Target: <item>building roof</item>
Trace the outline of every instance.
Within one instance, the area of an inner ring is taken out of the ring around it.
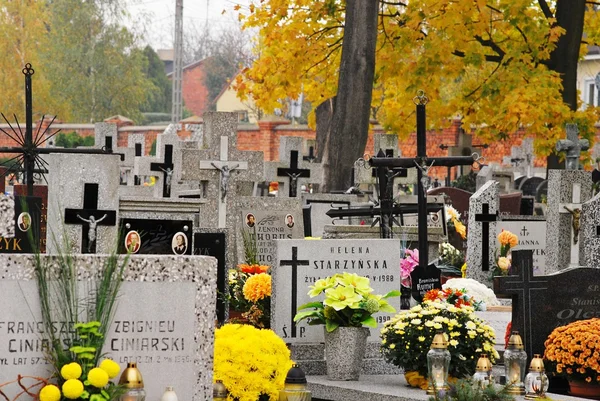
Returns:
[[[209,58],[205,58],[205,59],[195,61],[183,67],[183,71],[185,71],[189,69],[192,69],[198,66],[200,66]],[[169,77],[171,77],[173,73],[173,71],[171,71],[167,73],[168,78]]]

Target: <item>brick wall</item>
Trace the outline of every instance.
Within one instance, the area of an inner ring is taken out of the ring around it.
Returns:
[[[184,106],[196,116],[202,116],[204,112],[208,110],[209,104],[209,92],[204,82],[205,77],[204,62],[202,61],[193,66],[189,66],[183,71],[182,90],[182,94],[184,102]]]

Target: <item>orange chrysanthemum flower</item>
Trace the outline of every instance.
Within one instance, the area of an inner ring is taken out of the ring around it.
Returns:
[[[239,267],[242,272],[251,274],[255,274],[266,273],[270,266],[266,265],[261,265],[255,264],[251,265],[245,264],[240,264]]]
[[[498,239],[501,245],[503,246],[508,245],[512,248],[518,244],[518,237],[514,234],[509,231],[504,230],[503,229],[499,235],[498,234]]]
[[[244,298],[248,301],[255,303],[267,297],[271,297],[271,276],[265,273],[261,273],[250,276],[244,285],[243,290]]]

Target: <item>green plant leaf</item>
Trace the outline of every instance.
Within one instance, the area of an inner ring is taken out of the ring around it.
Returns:
[[[322,313],[319,311],[312,310],[314,311],[308,311],[300,312],[296,314],[293,320],[295,322],[311,317],[318,318],[322,318]]]
[[[395,313],[396,312],[395,308],[390,305],[386,303],[385,305],[381,305],[380,308],[379,312],[391,313]]]
[[[370,316],[360,322],[365,326],[375,328],[377,327],[377,323],[373,316]]]
[[[385,299],[392,297],[396,297],[401,295],[401,292],[397,290],[392,290],[383,296],[382,298]]]
[[[339,327],[339,323],[335,321],[330,320],[326,320],[326,322],[325,324],[327,332],[331,332],[333,331]]]
[[[324,306],[322,302],[311,302],[304,304],[299,307],[298,306],[298,310],[309,308],[325,309],[324,308]]]

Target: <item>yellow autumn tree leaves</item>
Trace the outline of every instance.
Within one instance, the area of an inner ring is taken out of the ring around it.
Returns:
[[[523,127],[536,138],[536,147],[539,153],[549,154],[558,138],[564,137],[564,123],[577,121],[583,134],[590,137],[598,117],[595,108],[574,112],[562,99],[563,83],[559,74],[548,67],[551,55],[564,31],[545,11],[553,12],[557,2],[548,2],[549,10],[543,10],[540,4],[545,1],[519,0],[423,0],[402,2],[391,0],[380,3],[379,31],[372,107],[377,110],[377,119],[390,131],[405,134],[414,131],[414,97],[418,89],[423,89],[429,98],[428,111],[429,128],[441,128],[449,125],[452,118],[461,117],[465,128],[473,127],[476,134],[485,141],[498,140]],[[277,99],[294,98],[303,90],[306,99],[316,106],[336,93],[344,25],[344,1],[328,0],[257,0],[247,9],[240,9],[240,18],[247,28],[258,29],[259,33],[255,48],[258,58],[237,81],[238,94],[243,97],[252,96],[258,105],[268,112],[280,106]],[[590,7],[585,16],[586,41],[591,44],[600,39],[600,24],[597,11]],[[582,57],[588,51],[584,42],[579,50]]]

